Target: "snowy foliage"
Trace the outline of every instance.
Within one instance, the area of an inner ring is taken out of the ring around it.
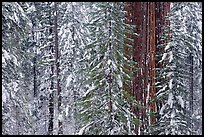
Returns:
[[[195,132],[195,129],[190,126],[196,124],[191,120],[195,118],[194,117],[193,112],[189,111],[192,106],[189,102],[196,101],[191,99],[191,95],[192,89],[190,89],[192,78],[190,70],[192,64],[190,63],[189,59],[192,59],[189,54],[193,55],[193,62],[203,62],[200,55],[203,54],[199,51],[201,42],[199,35],[201,31],[197,25],[200,21],[200,14],[199,3],[182,3],[174,3],[171,9],[170,18],[171,29],[172,35],[172,39],[166,45],[164,49],[164,53],[160,61],[163,62],[163,67],[160,71],[159,76],[163,78],[163,85],[159,85],[158,88],[160,88],[158,94],[157,92],[157,97],[160,102],[163,102],[163,105],[160,109],[160,117],[156,125],[155,131],[159,134],[173,135],[200,134]],[[196,66],[200,64],[195,64]]]
[[[83,134],[132,134],[128,130],[128,122],[132,121],[132,119],[135,119],[133,114],[128,114],[127,107],[130,105],[124,99],[124,92],[128,92],[122,88],[124,81],[130,81],[131,74],[124,71],[124,64],[132,62],[124,57],[123,53],[125,44],[124,40],[126,39],[124,33],[125,35],[125,29],[132,31],[130,27],[125,27],[123,18],[125,17],[124,10],[124,3],[102,2],[104,3],[92,3],[91,7],[90,12],[91,21],[86,25],[89,29],[90,35],[90,42],[86,45],[85,50],[86,50],[85,59],[90,63],[85,72],[88,79],[84,82],[90,85],[89,89],[87,91],[84,95],[80,103],[83,107],[80,111],[80,117],[84,122],[81,129],[85,128],[88,122],[94,122],[89,127]]]
[[[136,62],[132,61],[132,53],[133,37],[130,38],[126,35],[137,36],[134,32],[134,26],[125,23],[127,13],[124,8],[126,3],[122,2],[21,2],[2,2],[2,134],[5,135],[37,135],[58,134],[59,128],[58,124],[59,120],[62,122],[63,134],[90,135],[134,135],[133,127],[141,122],[132,111],[133,106],[142,107],[132,95],[129,87],[133,79],[133,72],[139,68],[133,67]],[[170,15],[166,17],[166,22],[170,21],[170,26],[164,26],[161,31],[161,35],[157,47],[162,49],[163,53],[157,55],[158,61],[161,67],[157,68],[156,99],[159,107],[157,108],[158,120],[155,125],[149,125],[145,131],[151,130],[150,134],[155,134],[159,135],[168,134],[172,135],[195,134],[202,134],[202,40],[202,3],[196,2],[177,2],[172,4]],[[61,105],[61,112],[58,108],[59,102],[57,88],[57,80],[60,80],[61,94],[62,98]],[[56,55],[55,40],[58,34],[59,52],[58,62],[56,62]],[[150,102],[150,84],[148,84],[146,101],[147,107]],[[58,27],[56,33],[54,27],[54,21],[56,14]],[[128,46],[130,52],[127,56],[124,46]],[[59,73],[58,78],[56,73],[58,69],[57,64],[59,62]],[[170,31],[172,37],[165,37]],[[49,128],[53,121],[53,126],[50,133]],[[58,10],[54,9],[56,4],[58,5]],[[190,71],[193,66],[193,75]]]

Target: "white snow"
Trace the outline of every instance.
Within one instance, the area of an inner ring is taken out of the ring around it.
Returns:
[[[13,55],[13,60],[15,65],[18,66],[19,65],[16,57],[14,56]]]
[[[8,52],[6,50],[2,49],[4,57],[4,58],[8,60],[12,58],[10,57]]]
[[[6,91],[3,85],[2,86],[2,102],[6,102],[7,97],[6,96],[6,92],[5,94]]]
[[[47,59],[47,62],[54,62],[56,60],[53,58],[51,59]]]
[[[67,80],[66,87],[68,87],[70,82],[71,82],[72,78],[72,74],[70,74],[67,78],[66,82]]]
[[[163,111],[165,110],[166,105],[165,106],[164,104],[160,110],[159,114],[162,115],[163,115]]]
[[[149,96],[150,84],[148,82],[147,90],[147,94],[146,103],[148,106]]]
[[[169,61],[170,63],[173,59],[173,54],[171,50],[169,53],[170,54]]]
[[[112,106],[113,108],[113,110],[117,110],[117,107],[114,102]]]
[[[19,24],[19,19],[14,11],[14,17],[15,21]]]
[[[174,118],[175,116],[175,111],[173,110],[171,114],[171,118]]]
[[[202,117],[200,116],[196,116],[196,119],[200,119]]]
[[[200,20],[198,23],[198,27],[201,32],[202,30],[202,22]]]
[[[4,56],[2,56],[2,65],[5,64],[6,64],[6,62]]]
[[[115,63],[113,62],[112,61],[113,69],[116,70],[117,68],[117,67]]]
[[[90,123],[81,128],[78,133],[75,134],[77,135],[83,135],[83,134],[87,127],[89,127],[93,122]]]
[[[181,96],[180,95],[175,98],[177,98],[179,103],[180,103],[181,107],[184,108],[184,102]]]
[[[112,61],[109,59],[107,63],[109,65],[110,65]]]
[[[67,107],[65,109],[65,115],[67,118],[69,110],[69,105],[67,105]]]
[[[118,75],[118,79],[117,80],[119,87],[120,88],[122,88],[123,85],[122,80],[120,75]]]
[[[52,35],[50,35],[49,34],[48,39],[52,39]]]
[[[161,60],[158,62],[161,62],[166,58],[167,54],[168,53],[164,53]]]
[[[173,85],[173,80],[172,78],[169,82],[169,88],[172,89]]]
[[[17,92],[18,87],[18,83],[16,82],[11,83],[13,84],[14,91]]]
[[[78,133],[75,134],[77,135],[83,135],[84,131],[86,128],[86,126],[85,126],[81,128]]]
[[[167,85],[166,85],[156,93],[158,94],[159,96],[160,92],[166,91],[165,90],[167,87]]]
[[[93,84],[83,95],[84,98],[88,93],[94,89],[95,89],[95,86]]]
[[[105,107],[105,110],[109,110],[109,106],[107,104]]]
[[[167,51],[171,46],[170,42],[169,45],[168,43],[164,50]]]
[[[131,114],[128,114],[127,116],[126,114],[127,120],[128,132],[129,135],[131,133],[131,129],[130,116],[128,116]]]
[[[111,70],[107,69],[105,71],[105,75],[108,75],[110,71]]]
[[[168,72],[167,77],[168,77],[172,76],[173,72]]]
[[[61,114],[58,115],[58,120],[62,121],[63,119],[63,115]]]
[[[173,94],[171,93],[169,93],[169,94],[167,105],[168,103],[171,109],[173,106]]]
[[[99,69],[101,64],[103,63],[102,62],[98,63],[93,69],[90,70],[92,71],[96,69]]]
[[[32,13],[32,12],[36,11],[36,10],[34,5],[31,5],[27,10],[28,13]]]

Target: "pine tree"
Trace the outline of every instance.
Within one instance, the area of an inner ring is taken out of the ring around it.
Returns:
[[[200,6],[198,2],[190,2],[182,4],[183,7],[181,11],[181,15],[184,16],[183,21],[184,25],[185,23],[185,28],[186,32],[184,37],[185,41],[186,48],[187,62],[189,65],[185,68],[191,73],[189,74],[190,78],[186,79],[186,85],[190,85],[186,87],[188,91],[188,93],[185,98],[186,98],[186,107],[190,112],[191,118],[188,122],[192,131],[191,134],[200,134],[201,128],[199,123],[203,120],[198,116],[203,113],[198,110],[201,109],[201,101],[200,103],[201,98],[199,97],[195,97],[199,94],[201,94],[201,89],[200,89],[196,87],[200,87],[195,84],[197,83],[201,83],[201,80],[195,81],[196,77],[199,77],[203,75],[199,73],[197,73],[202,71],[201,67],[199,67],[202,63],[202,59],[201,54],[202,56],[201,45],[202,44],[201,37],[202,29],[200,28],[201,26],[201,17],[202,13],[201,12],[202,8]],[[178,3],[177,7],[181,6],[181,4],[179,5]],[[197,124],[197,128],[193,128],[196,126]]]
[[[2,134],[29,134],[32,128],[31,123],[31,116],[30,114],[31,110],[29,106],[31,99],[29,95],[29,86],[30,81],[28,75],[24,74],[30,69],[28,66],[30,60],[26,60],[27,56],[29,59],[30,55],[24,54],[30,49],[25,43],[25,41],[28,37],[29,32],[31,29],[31,23],[21,6],[17,3],[4,2],[2,5],[2,50],[3,54],[2,55],[2,125],[3,129]],[[27,71],[23,70],[27,67]]]
[[[124,91],[123,84],[130,82],[132,77],[131,72],[128,72],[124,66],[132,66],[134,62],[127,59],[124,55],[124,47],[128,40],[131,48],[132,39],[126,37],[127,32],[133,35],[133,26],[124,23],[125,16],[124,7],[124,3],[118,3],[105,2],[101,3],[93,3],[92,8],[90,14],[91,20],[88,26],[90,30],[90,38],[91,42],[85,46],[85,56],[90,63],[85,73],[88,79],[84,82],[89,88],[83,95],[79,104],[83,106],[80,112],[80,118],[85,122],[81,125],[83,126],[79,132],[79,134],[131,134],[130,123],[131,121],[133,123],[137,121],[130,109],[128,102],[132,102],[134,105],[138,103],[129,95],[130,91]]]
[[[193,130],[191,124],[192,115],[189,108],[190,102],[193,100],[188,100],[192,92],[189,87],[189,81],[191,81],[192,75],[190,69],[192,64],[189,60],[189,56],[193,53],[200,53],[198,52],[192,52],[197,50],[192,43],[193,36],[188,37],[189,33],[190,33],[188,29],[191,28],[187,25],[193,26],[191,22],[186,23],[187,13],[189,13],[184,10],[189,9],[188,3],[175,3],[172,8],[170,16],[171,22],[170,21],[172,35],[171,42],[165,44],[165,49],[164,53],[160,62],[163,62],[163,67],[160,71],[159,77],[162,78],[162,83],[158,84],[161,85],[157,94],[157,99],[162,101],[163,105],[160,110],[159,113],[161,117],[158,121],[156,128],[156,131],[158,131],[158,134],[169,134],[173,135],[178,134],[193,134]]]
[[[83,57],[84,51],[84,47],[87,40],[86,34],[87,35],[88,33],[86,27],[84,26],[84,22],[86,22],[86,18],[84,10],[84,3],[68,2],[70,3],[61,3],[59,6],[59,15],[62,19],[59,23],[60,28],[59,33],[59,43],[61,54],[61,58],[60,56],[61,62],[61,73],[60,77],[62,81],[61,83],[62,87],[63,101],[63,114],[64,122],[65,124],[63,126],[65,130],[65,134],[75,134],[77,131],[80,124],[78,120],[77,121],[78,110],[78,106],[76,103],[80,94],[80,92],[84,92],[84,87],[81,82],[85,77],[81,72],[80,74],[80,69],[85,67],[86,62],[81,61]]]

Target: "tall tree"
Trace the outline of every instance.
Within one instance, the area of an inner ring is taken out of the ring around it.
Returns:
[[[59,67],[60,63],[59,57],[60,55],[59,51],[58,36],[58,4],[56,1],[54,4],[54,35],[55,41],[54,39],[55,45],[55,57],[56,73],[56,80],[57,78],[56,82],[57,86],[56,84],[56,88],[58,95],[58,134],[63,134],[62,119],[63,115],[62,117],[62,107],[61,109],[62,103],[62,99],[61,90],[60,79],[59,75],[60,71]]]
[[[22,7],[16,2],[12,3],[8,2],[3,2],[2,5],[2,54],[2,112],[2,128],[3,126],[2,134],[27,134],[31,133],[31,110],[30,106],[31,99],[29,95],[29,89],[32,88],[28,86],[31,82],[29,75],[24,73],[32,69],[28,66],[31,64],[30,55],[26,54],[29,50],[28,46],[25,42],[28,37],[29,32],[31,29],[31,23],[29,19],[26,15]],[[14,123],[18,124],[15,127]]]
[[[158,91],[157,96],[158,100],[162,100],[163,105],[159,113],[161,117],[157,124],[156,130],[159,131],[158,134],[173,134],[171,135],[180,134],[194,134],[191,123],[194,117],[190,111],[190,109],[194,100],[191,100],[193,90],[192,89],[193,84],[189,89],[189,82],[192,83],[192,61],[188,61],[193,59],[191,55],[194,53],[193,56],[197,56],[197,61],[201,61],[199,56],[198,58],[197,53],[199,54],[199,48],[195,46],[195,39],[193,35],[189,36],[189,34],[192,34],[189,30],[193,25],[195,23],[190,23],[188,18],[188,14],[191,14],[192,9],[190,7],[192,3],[174,3],[170,14],[172,38],[171,42],[165,44],[165,49],[164,53],[160,62],[163,62],[164,67],[160,72],[160,77],[163,78],[162,83],[162,88]],[[200,41],[198,38],[198,42]]]
[[[61,84],[62,88],[63,100],[62,99],[63,107],[63,113],[64,123],[63,125],[65,134],[74,134],[77,132],[80,122],[78,119],[78,110],[79,106],[77,104],[78,99],[80,95],[84,92],[85,87],[82,83],[86,77],[80,70],[86,67],[87,62],[83,62],[84,48],[87,42],[88,38],[88,32],[87,28],[84,24],[88,22],[86,14],[88,10],[88,3],[68,2],[70,3],[63,3],[59,4],[59,16],[62,20],[59,20],[59,24],[60,28],[59,33],[59,46],[61,53],[60,59],[61,73],[60,77],[62,81]]]
[[[126,91],[122,88],[124,83],[128,83],[132,80],[131,77],[132,77],[131,72],[128,72],[124,66],[132,66],[134,62],[127,59],[124,55],[124,46],[128,41],[131,48],[133,41],[131,38],[127,38],[125,34],[129,33],[133,36],[133,26],[129,25],[124,22],[125,15],[124,8],[124,3],[100,2],[102,3],[92,3],[91,8],[90,14],[91,20],[88,25],[90,32],[90,42],[85,48],[85,56],[87,61],[90,62],[88,67],[85,72],[87,79],[84,83],[90,88],[84,93],[79,103],[83,106],[80,111],[80,117],[84,122],[78,134],[132,134],[130,127],[130,121],[134,123],[136,119],[130,109],[128,102],[132,101],[134,105],[138,103],[129,95],[130,91]]]

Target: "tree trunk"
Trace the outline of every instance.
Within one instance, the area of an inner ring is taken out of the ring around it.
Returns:
[[[193,57],[191,52],[189,57],[190,63],[190,105],[191,117],[193,114]],[[193,131],[193,124],[193,120],[191,120],[191,130]],[[193,132],[192,132],[191,131],[191,135],[193,135]]]
[[[63,115],[62,114],[62,98],[61,94],[60,79],[59,75],[60,71],[59,66],[59,51],[58,47],[59,49],[58,40],[58,34],[57,29],[58,25],[57,23],[58,19],[57,16],[58,16],[57,12],[58,14],[57,9],[58,11],[57,6],[58,6],[56,1],[54,4],[54,28],[55,44],[55,60],[56,70],[57,84],[56,89],[57,87],[58,99],[58,115],[59,113],[58,118],[58,135],[62,135],[63,134],[62,119]]]
[[[112,113],[112,83],[113,85],[112,76],[112,70],[111,66],[109,66],[109,70],[108,79],[107,78],[108,82],[108,84],[109,92],[108,90],[109,94],[108,92],[109,96],[109,104],[110,118],[110,134],[113,127],[112,116],[113,118]],[[112,31],[112,27],[111,24],[112,26],[111,22],[111,18],[108,23],[109,31],[109,38],[111,38]],[[109,44],[109,60],[111,60],[112,48],[112,44],[110,39]],[[108,14],[110,14],[107,16],[111,16],[111,9],[112,11],[111,6],[108,10]]]
[[[53,135],[53,127],[54,111],[54,90],[53,92],[54,88],[54,77],[53,79],[54,73],[54,65],[52,61],[51,63],[51,72],[50,76],[51,80],[50,90],[49,99],[49,116],[48,131],[48,135]],[[51,41],[50,48],[51,52],[50,55],[50,59],[53,59],[54,50],[52,42],[52,38]],[[49,17],[50,21],[50,26],[52,26],[51,15],[51,10],[50,13]],[[52,27],[50,27],[49,30],[49,35],[52,35]]]

